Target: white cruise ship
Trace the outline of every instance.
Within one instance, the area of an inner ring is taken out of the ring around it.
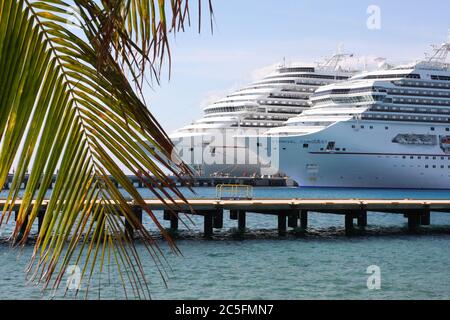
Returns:
[[[347,81],[319,88],[311,98],[312,107],[301,115],[290,119],[285,126],[266,132],[279,143],[279,168],[303,187],[347,187],[445,189],[450,189],[450,66],[446,61],[450,46],[450,38],[447,43],[434,47],[433,54],[420,61],[386,70],[364,73],[355,76]]]
[[[265,157],[249,153],[249,149],[240,137],[249,135],[254,136],[260,135],[271,128],[280,126],[287,120],[302,113],[306,109],[310,107],[309,96],[320,86],[348,79],[357,72],[344,69],[341,63],[347,58],[353,55],[338,52],[322,63],[306,65],[302,64],[280,66],[271,74],[260,80],[238,90],[204,108],[204,117],[178,130],[170,136],[176,147],[176,151],[183,161],[190,166],[196,174],[204,176],[218,175],[227,176],[249,176],[260,175]]]

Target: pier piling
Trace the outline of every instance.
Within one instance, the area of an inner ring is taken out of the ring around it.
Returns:
[[[286,215],[285,213],[282,213],[278,214],[278,235],[281,237],[285,237],[286,235],[287,228],[286,227]]]
[[[163,220],[168,221],[170,221],[170,229],[174,230],[178,230],[179,220],[179,214],[180,213],[169,210],[164,210],[163,213]]]
[[[407,214],[408,220],[408,231],[414,233],[418,231],[418,227],[420,223],[420,215],[416,213],[409,213],[411,214]]]
[[[246,226],[246,212],[242,210],[239,210],[238,213],[238,230],[241,232],[245,232]]]
[[[170,229],[174,230],[178,230],[179,224],[179,216],[178,212],[175,212],[170,214]]]
[[[40,209],[38,212],[38,233],[40,232],[42,227],[45,214],[46,210]]]
[[[217,229],[219,229],[223,228],[223,211],[221,210],[217,210],[214,214],[213,223],[213,227]]]
[[[209,239],[213,236],[213,215],[210,211],[204,213],[204,238]]]
[[[128,235],[131,238],[129,239],[134,239],[134,231],[135,231],[132,223],[127,219],[125,219],[125,230]],[[142,208],[136,207],[135,206],[132,210],[132,213],[137,220],[142,224]]]
[[[25,233],[26,228],[29,220],[29,212],[27,212],[27,213],[19,231],[18,237],[17,238],[17,242],[20,242],[22,239]],[[16,211],[15,214],[15,221],[17,221],[18,217],[18,211]]]
[[[425,208],[420,216],[420,221],[421,225],[430,225],[430,210],[429,208]]]
[[[238,211],[236,210],[230,210],[230,220],[238,220]]]
[[[357,223],[358,227],[363,228],[365,228],[367,225],[367,211],[365,210],[361,210],[358,215],[357,219]]]
[[[300,217],[300,227],[303,229],[307,229],[308,225],[308,211],[306,210],[301,210]]]
[[[353,213],[346,213],[345,216],[345,234],[348,236],[353,234],[354,232],[354,226],[353,222],[354,217]]]
[[[297,228],[298,226],[299,215],[298,211],[294,211],[294,212],[289,214],[288,219],[288,227],[293,228]]]

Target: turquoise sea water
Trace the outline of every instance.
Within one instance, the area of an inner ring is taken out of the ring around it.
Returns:
[[[368,214],[368,234],[348,238],[343,235],[343,216],[311,213],[309,221],[310,233],[301,239],[290,236],[285,239],[277,239],[275,230],[277,223],[275,217],[249,214],[247,220],[250,237],[244,241],[233,240],[228,230],[236,226],[236,221],[230,221],[225,214],[223,231],[216,231],[218,235],[215,240],[207,241],[193,237],[176,242],[184,255],[179,257],[170,252],[164,242],[160,242],[170,265],[168,288],[165,287],[141,244],[137,246],[142,255],[146,271],[151,281],[151,293],[155,299],[376,299],[450,299],[450,213],[432,213],[431,226],[423,227],[423,231],[417,235],[407,234],[405,227],[406,220],[402,215],[373,213]],[[254,197],[291,198],[388,198],[449,199],[449,191],[320,189],[278,188],[255,188]],[[0,244],[0,299],[48,299],[48,293],[42,294],[37,287],[25,283],[24,269],[33,247],[28,245],[20,252],[12,249],[6,244]],[[88,298],[119,299],[124,297],[118,282],[106,283],[103,278],[101,295],[92,287]],[[377,265],[381,272],[381,290],[371,290],[367,289],[367,267]],[[200,217],[193,217],[194,224],[189,224],[190,231],[181,230],[187,234],[196,234],[201,231],[203,225]],[[215,188],[198,188],[196,195],[186,194],[190,197],[215,197]],[[9,234],[12,224],[1,230],[3,240]],[[148,218],[143,223],[150,229],[154,229]],[[141,191],[147,197],[151,196],[145,191]],[[162,218],[162,213],[157,213],[158,217]]]

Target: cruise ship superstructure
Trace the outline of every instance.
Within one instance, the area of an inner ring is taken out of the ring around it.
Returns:
[[[418,62],[389,69],[359,74],[346,81],[319,88],[311,97],[312,107],[297,117],[289,119],[285,126],[270,130],[266,134],[279,142],[279,168],[303,187],[360,187],[383,188],[450,188],[450,66],[446,61],[450,46],[450,38],[446,43],[434,48],[433,54]]]
[[[170,136],[184,162],[191,166],[196,174],[206,176],[215,175],[248,176],[261,174],[262,157],[249,153],[249,148],[240,137],[251,135],[257,136],[272,128],[280,126],[288,119],[298,115],[310,107],[309,96],[320,86],[349,79],[355,72],[342,68],[341,63],[351,55],[338,52],[322,63],[317,64],[285,65],[280,66],[271,74],[255,82],[236,91],[204,108],[204,117],[178,130]]]

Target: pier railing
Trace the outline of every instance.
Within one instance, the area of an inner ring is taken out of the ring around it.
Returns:
[[[216,198],[223,200],[229,199],[230,200],[249,200],[253,198],[253,187],[249,185],[231,184],[220,184],[216,186]]]

